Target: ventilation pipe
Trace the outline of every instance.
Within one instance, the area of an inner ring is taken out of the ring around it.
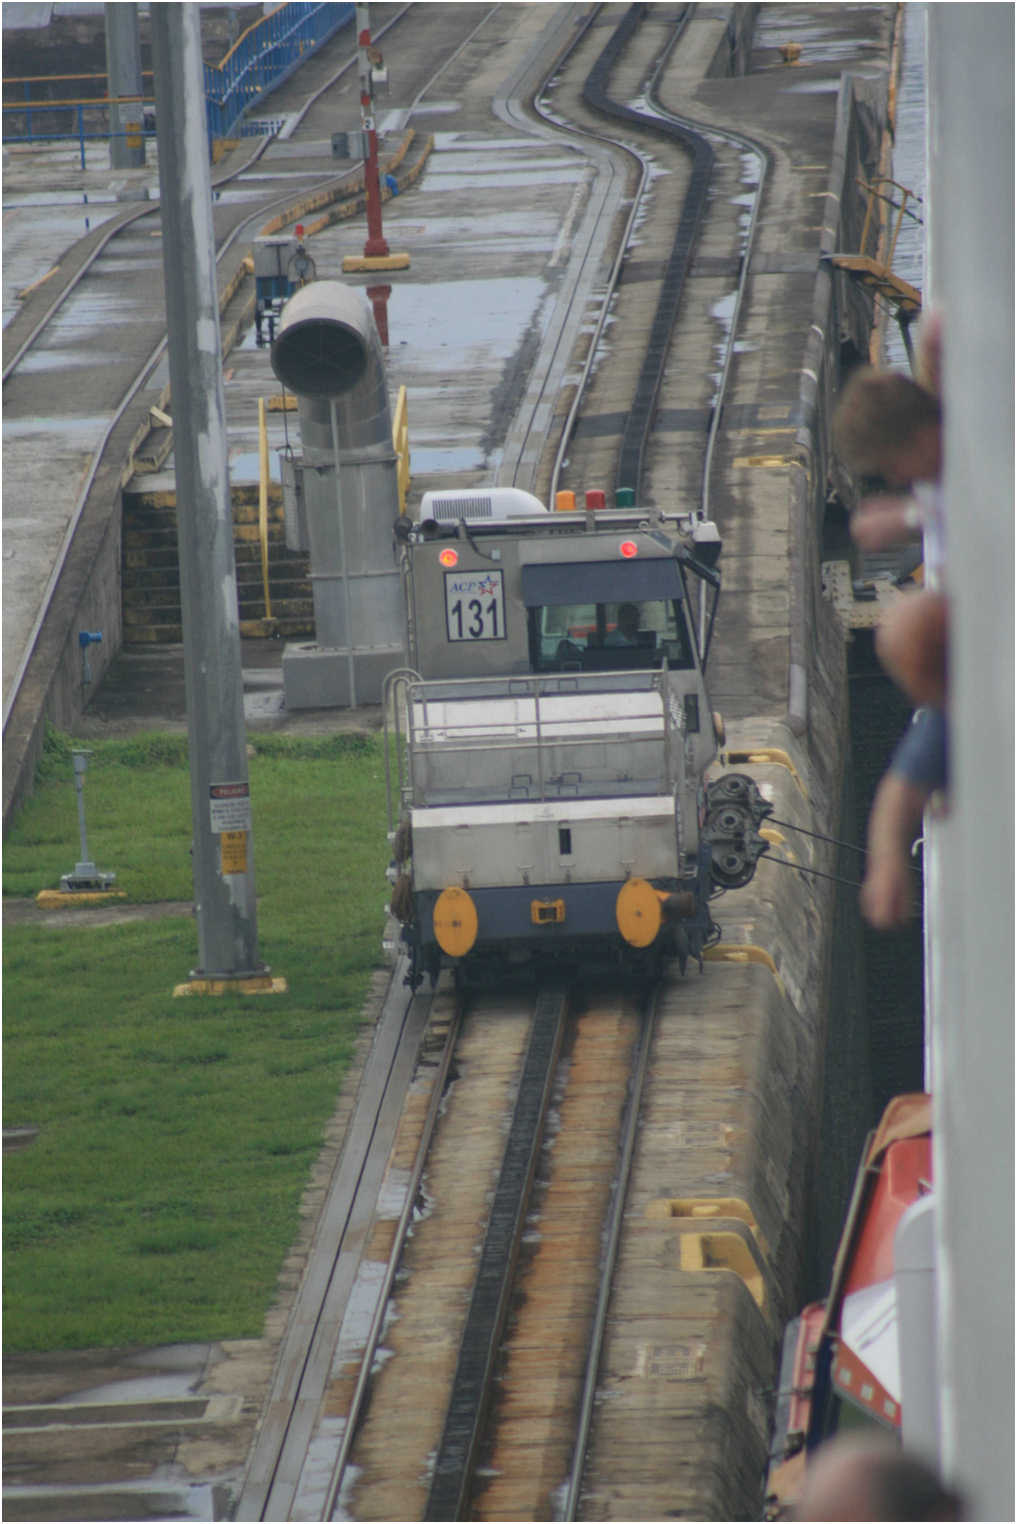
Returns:
[[[310,557],[316,640],[313,644],[288,644],[282,661],[287,708],[341,707],[380,702],[385,674],[405,663],[405,620],[400,573],[394,556],[392,526],[399,513],[397,469],[382,349],[369,303],[361,291],[333,281],[318,281],[301,288],[284,307],[270,355],[275,375],[298,399],[302,448],[303,528]]]

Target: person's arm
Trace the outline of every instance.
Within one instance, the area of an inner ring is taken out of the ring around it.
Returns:
[[[920,507],[913,496],[879,495],[862,499],[850,520],[850,532],[853,539],[862,551],[870,552],[902,545],[921,537],[923,518]]]
[[[941,710],[927,708],[918,711],[895,752],[889,768],[877,788],[869,818],[867,866],[859,900],[864,918],[877,929],[891,929],[908,921],[914,906],[914,877],[910,852],[913,840],[920,833],[924,811],[933,794],[946,787],[948,778],[948,740],[946,718]]]
[[[914,911],[914,876],[910,851],[912,843],[920,831],[924,811],[930,792],[927,787],[912,782],[892,770],[884,775],[876,791],[869,819],[866,871],[860,894],[860,903],[863,916],[876,929],[887,930],[903,925]]]

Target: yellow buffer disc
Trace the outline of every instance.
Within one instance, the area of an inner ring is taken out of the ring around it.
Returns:
[[[463,957],[472,947],[477,937],[478,921],[476,909],[469,892],[457,887],[448,887],[441,892],[435,905],[433,915],[433,925],[436,938],[443,951],[451,957]]]
[[[623,885],[616,899],[616,918],[619,929],[626,942],[635,947],[648,947],[654,942],[660,930],[662,919],[662,894],[641,878],[631,878]]]

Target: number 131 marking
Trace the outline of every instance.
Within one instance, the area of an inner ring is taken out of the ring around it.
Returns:
[[[453,639],[495,639],[499,637],[498,618],[499,612],[498,601],[492,597],[485,606],[479,598],[473,598],[466,604],[465,611],[462,599],[457,599],[450,609],[450,615],[454,628]]]
[[[504,619],[503,586],[500,572],[481,573],[465,572],[446,578],[446,615],[447,637],[450,642],[488,640],[500,640],[505,638]]]

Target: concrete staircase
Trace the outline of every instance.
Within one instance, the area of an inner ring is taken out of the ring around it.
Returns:
[[[178,553],[176,492],[166,490],[138,490],[134,483],[124,490],[122,572],[123,637],[125,644],[180,643],[182,635]],[[313,635],[314,629],[308,555],[286,548],[281,491],[275,484],[270,490],[268,509],[268,557],[271,618],[267,617],[263,584],[259,532],[258,486],[237,484],[232,490],[235,557],[241,634],[243,638],[270,637],[288,638]]]

